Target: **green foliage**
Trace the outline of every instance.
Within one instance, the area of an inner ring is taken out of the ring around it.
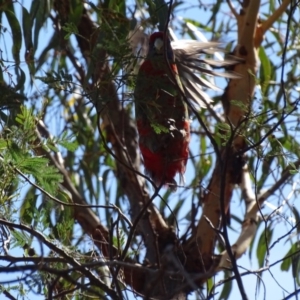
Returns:
[[[222,292],[219,298],[220,300],[223,299],[229,299],[230,294],[232,290],[232,281],[231,281],[224,283],[224,289],[223,287]],[[227,273],[227,277],[230,273],[228,272],[224,272]]]
[[[156,134],[167,133],[169,132],[169,129],[162,125],[161,124],[155,123],[153,123],[152,121],[151,126],[155,132]]]
[[[266,93],[267,87],[271,79],[272,71],[272,69],[270,61],[266,54],[266,53],[263,47],[260,47],[259,52],[259,56],[261,63],[260,73],[259,80],[260,78],[260,83],[262,90],[262,94]]]
[[[73,23],[67,23],[62,27],[66,32],[66,34],[64,38],[67,40],[69,39],[72,34],[78,34],[78,30],[76,25]]]
[[[259,243],[259,247],[257,247],[257,249],[256,253],[259,265],[259,267],[263,267],[265,263],[266,255],[267,255],[269,250],[268,249],[269,246],[272,238],[273,232],[273,230],[268,227],[262,232],[259,238],[258,245]]]
[[[16,63],[19,63],[20,61],[20,51],[22,44],[21,31],[21,27],[17,18],[14,11],[13,6],[12,8],[11,6],[12,10],[5,10],[4,12],[11,28],[12,30],[13,43],[12,50],[13,56]]]

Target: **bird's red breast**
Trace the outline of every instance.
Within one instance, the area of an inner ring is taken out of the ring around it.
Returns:
[[[174,183],[174,178],[177,173],[184,174],[186,170],[186,166],[189,152],[188,147],[190,139],[190,133],[189,135],[190,127],[189,121],[183,121],[178,127],[184,128],[186,136],[183,138],[178,139],[172,138],[164,148],[157,151],[150,150],[150,149],[145,142],[144,144],[144,140],[151,136],[151,129],[146,127],[138,121],[138,130],[140,135],[140,139],[139,146],[144,160],[144,164],[147,171],[156,183],[158,185],[163,184]]]

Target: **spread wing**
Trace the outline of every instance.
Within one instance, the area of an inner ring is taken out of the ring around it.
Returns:
[[[212,102],[211,98],[207,95],[203,89],[203,87],[215,90],[220,90],[218,87],[204,77],[211,76],[216,76],[230,79],[233,78],[241,78],[238,74],[230,71],[220,72],[212,68],[230,67],[238,62],[235,58],[223,60],[216,60],[203,57],[205,55],[223,51],[220,47],[220,43],[214,42],[202,42],[191,40],[182,40],[178,41],[172,42],[172,46],[174,53],[179,75],[183,86],[184,91],[187,97],[201,107],[207,107],[208,104]]]

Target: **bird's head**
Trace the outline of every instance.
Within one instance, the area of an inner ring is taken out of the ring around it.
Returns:
[[[166,51],[166,55],[169,60],[169,61],[174,62],[174,55],[169,38],[165,36],[164,32],[155,32],[150,36],[149,41],[149,45],[148,58],[154,58],[158,56],[158,57],[164,57],[164,51]]]

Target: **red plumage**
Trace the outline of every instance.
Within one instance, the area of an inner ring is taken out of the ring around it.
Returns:
[[[178,74],[174,54],[171,47],[169,39],[164,37],[164,32],[157,32],[152,34],[149,40],[149,52],[139,71],[134,94],[136,103],[136,112],[137,126],[139,134],[139,145],[144,161],[145,169],[157,186],[164,184],[175,188],[176,182],[174,178],[178,172],[182,178],[185,171],[188,157],[188,149],[190,138],[190,124],[187,107],[183,95],[183,89]]]
[[[185,171],[188,157],[188,150],[190,138],[190,125],[185,97],[198,109],[208,107],[212,101],[208,95],[203,91],[202,87],[213,89],[218,89],[206,76],[219,76],[227,78],[240,78],[240,75],[230,71],[223,72],[215,71],[215,67],[222,67],[231,66],[239,62],[235,57],[220,61],[202,57],[203,54],[210,55],[218,51],[223,52],[218,42],[202,42],[191,40],[182,40],[170,43],[169,39],[165,37],[163,32],[156,32],[149,37],[149,50],[146,58],[140,67],[138,74],[134,93],[137,124],[139,135],[139,145],[144,161],[145,169],[158,187],[163,184],[175,187],[176,183],[174,178],[178,172],[182,179]]]

